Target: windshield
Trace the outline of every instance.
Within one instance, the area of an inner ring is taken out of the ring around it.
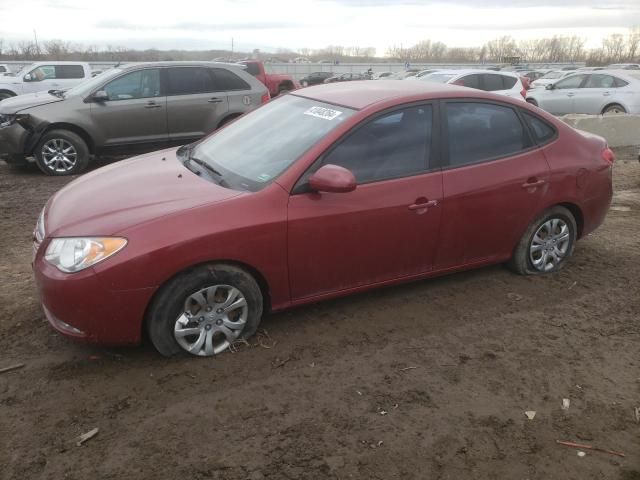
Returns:
[[[225,186],[236,189],[258,191],[273,181],[305,152],[325,136],[354,114],[354,110],[288,94],[272,101],[250,114],[245,115],[195,146],[191,153],[191,157],[201,160],[220,173]]]
[[[445,83],[451,79],[456,76],[456,74],[434,73],[426,75],[420,77],[420,80],[431,82]]]
[[[123,70],[117,68],[113,68],[79,84],[65,92],[65,96],[84,96],[90,93],[108,80],[120,74]]]
[[[542,77],[542,79],[557,79],[562,77],[566,72],[549,72]]]

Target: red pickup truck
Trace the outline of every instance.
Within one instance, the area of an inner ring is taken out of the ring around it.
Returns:
[[[269,91],[272,98],[284,92],[294,90],[300,88],[299,82],[291,76],[286,74],[279,74],[267,73],[263,62],[255,60],[246,60],[239,63],[246,66],[246,71],[255,77],[265,85]]]

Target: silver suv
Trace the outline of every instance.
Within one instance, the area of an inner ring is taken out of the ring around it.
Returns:
[[[269,100],[267,88],[238,65],[207,62],[169,62],[139,64],[114,68],[67,91],[53,90],[15,97],[0,102],[0,152],[10,164],[26,164],[26,157],[34,156],[40,169],[48,175],[64,175],[75,174],[85,169],[94,154],[146,151],[189,143],[206,135],[235,118]]]

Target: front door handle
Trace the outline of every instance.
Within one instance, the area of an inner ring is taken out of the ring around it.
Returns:
[[[222,103],[223,101],[222,99],[215,97],[214,97],[210,99],[209,98],[208,103]]]
[[[145,106],[145,108],[149,109],[154,108],[159,108],[162,106],[152,101],[149,101]]]
[[[545,183],[545,180],[528,179],[523,185],[522,183],[522,188],[528,189],[529,188],[533,188],[541,186]]]
[[[603,96],[610,96],[610,92],[606,91],[607,92],[603,92]]]
[[[410,210],[419,210],[426,209],[437,206],[438,205],[438,201],[436,200],[426,201],[426,198],[424,201],[416,200],[416,203],[409,205],[408,208]]]
[[[567,93],[568,98],[569,97],[572,97],[576,94],[572,93]]]

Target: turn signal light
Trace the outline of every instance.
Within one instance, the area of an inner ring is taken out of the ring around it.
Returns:
[[[261,98],[261,104],[263,104],[267,103],[270,99],[270,95],[267,91]]]

